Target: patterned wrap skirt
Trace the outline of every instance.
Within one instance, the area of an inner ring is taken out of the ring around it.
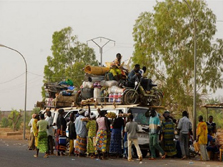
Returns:
[[[48,148],[48,141],[47,132],[45,131],[41,131],[39,132],[38,133],[38,137],[37,137],[38,139],[38,143],[37,148],[38,148],[40,153],[44,153],[47,152]]]
[[[77,136],[75,147],[75,152],[78,154],[85,154],[86,150],[86,145],[87,143],[86,138],[83,138],[78,135]]]
[[[110,148],[109,152],[112,153],[116,153],[120,154],[122,153],[121,144],[121,129],[112,129],[110,144]]]
[[[104,154],[107,150],[107,131],[105,130],[100,130],[97,132],[96,141],[96,150],[99,151],[103,152]]]
[[[91,154],[94,153],[95,153],[96,149],[94,145],[94,142],[93,137],[87,137],[87,153]]]

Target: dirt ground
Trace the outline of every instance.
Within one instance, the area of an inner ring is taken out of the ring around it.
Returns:
[[[23,140],[23,130],[15,131],[15,133],[12,129],[8,128],[0,128],[0,138],[3,139],[8,139],[19,140]],[[30,133],[30,131],[28,130],[26,130],[25,137],[27,139],[29,139]]]

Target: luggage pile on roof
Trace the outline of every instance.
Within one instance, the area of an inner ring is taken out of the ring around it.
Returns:
[[[41,102],[37,102],[37,107],[43,108],[44,107],[71,107],[73,104],[76,91],[75,87],[73,86],[73,82],[69,79],[65,80],[67,81],[62,81],[58,83],[46,83],[44,84],[45,94],[46,96],[45,101]]]
[[[117,104],[121,104],[121,100],[124,90],[123,88],[119,86],[119,82],[108,76],[110,68],[108,67],[91,66],[87,66],[84,68],[85,74],[85,79],[80,88],[80,90],[76,95],[75,100],[75,104],[78,105],[85,103],[87,99],[94,99],[92,100],[87,100],[90,102],[95,102],[98,104],[102,103],[106,104],[112,104],[116,103]]]

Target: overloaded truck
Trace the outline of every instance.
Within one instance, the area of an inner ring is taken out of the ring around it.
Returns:
[[[107,113],[115,113],[117,117],[119,110],[121,110],[126,115],[122,116],[125,118],[129,113],[133,114],[134,120],[138,123],[139,129],[138,137],[139,143],[143,156],[146,156],[149,149],[149,134],[142,129],[148,129],[149,117],[149,113],[152,108],[161,108],[162,100],[163,96],[162,91],[158,90],[154,84],[152,88],[149,92],[145,90],[141,84],[141,80],[137,80],[134,87],[129,87],[125,84],[126,80],[119,80],[121,81],[111,80],[109,72],[110,67],[86,66],[84,70],[85,72],[85,78],[80,88],[78,89],[73,87],[73,85],[66,84],[66,82],[54,83],[47,83],[44,85],[46,94],[46,99],[42,102],[37,102],[37,106],[43,108],[50,107],[53,114],[55,124],[57,119],[58,113],[58,109],[63,108],[66,113],[65,118],[68,123],[69,121],[69,117],[71,113],[76,114],[80,108],[87,109],[88,105],[90,105],[91,111],[98,115],[97,108],[101,108],[103,110]],[[112,117],[108,119],[112,121]]]

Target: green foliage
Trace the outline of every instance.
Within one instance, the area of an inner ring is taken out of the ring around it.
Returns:
[[[223,128],[223,121],[222,123],[223,117],[223,109],[219,109],[211,108],[208,109],[208,116],[207,114],[207,110],[204,108],[200,110],[198,110],[197,115],[197,117],[201,115],[203,116],[205,121],[207,121],[209,116],[212,115],[214,119],[215,124],[216,122],[217,129],[219,129]]]
[[[7,118],[5,117],[1,119],[1,127],[4,128],[8,127],[9,126],[9,122]]]
[[[85,65],[98,65],[98,61],[96,61],[96,57],[93,49],[88,47],[87,45],[78,41],[77,36],[73,36],[72,33],[72,29],[70,26],[59,31],[54,32],[53,36],[52,37],[52,43],[53,43],[51,48],[52,52],[52,56],[48,56],[47,59],[47,64],[44,69],[44,83],[47,82],[58,82],[63,80],[64,79],[70,79],[74,82],[74,86],[80,86],[81,82],[82,81],[84,77],[84,73],[83,68]],[[42,91],[42,96],[45,97],[44,91]]]
[[[192,15],[187,5],[184,1],[174,0],[167,0],[158,2],[154,8],[154,13],[146,12],[140,14],[134,26],[133,35],[135,43],[135,48],[133,62],[141,64],[141,66],[148,66],[148,76],[157,82],[164,92],[164,100],[165,104],[169,109],[174,111],[185,110],[192,110],[193,98],[194,74],[194,27]],[[191,7],[194,16],[196,20],[197,54],[196,58],[197,76],[197,106],[201,101],[201,97],[209,92],[215,92],[218,88],[222,88],[221,74],[223,70],[223,40],[217,39],[214,45],[211,43],[216,32],[216,16],[208,7],[204,0],[194,1],[186,0]]]
[[[22,117],[21,113],[16,110],[12,110],[9,115],[8,118],[9,122],[9,126],[11,127],[13,131],[19,130],[20,128],[20,126],[22,122],[21,116]]]

